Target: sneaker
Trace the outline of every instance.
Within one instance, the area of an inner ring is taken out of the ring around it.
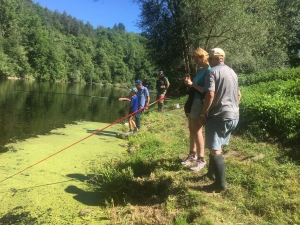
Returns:
[[[198,171],[202,169],[206,165],[206,161],[204,160],[197,160],[195,165],[189,169],[192,169],[190,170]]]
[[[127,133],[129,134],[133,134],[133,131],[132,130],[128,130]]]
[[[183,165],[188,166],[189,165],[193,162],[197,160],[197,156],[194,154],[189,154],[186,159],[182,162],[180,163]]]
[[[138,132],[140,130],[136,127],[135,127],[133,132]]]

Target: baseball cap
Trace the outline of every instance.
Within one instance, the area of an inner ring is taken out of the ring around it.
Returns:
[[[214,58],[221,57],[219,56],[224,57],[225,57],[225,52],[220,48],[214,48],[212,49],[211,49],[209,53],[209,57]]]
[[[142,84],[142,81],[140,80],[136,80],[135,84],[138,85]]]
[[[159,74],[163,74],[163,71],[159,71]]]
[[[137,87],[136,89],[135,87],[131,89],[131,91],[137,93],[138,92]]]

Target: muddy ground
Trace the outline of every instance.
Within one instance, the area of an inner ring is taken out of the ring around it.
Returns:
[[[89,170],[95,159],[111,157],[121,157],[127,150],[120,145],[125,144],[126,140],[116,138],[116,133],[120,132],[120,125],[115,125],[82,141],[81,140],[97,130],[106,126],[107,124],[96,123],[92,122],[79,122],[75,124],[68,125],[64,128],[56,129],[52,131],[47,135],[39,136],[22,141],[7,145],[9,151],[0,155],[0,224],[57,224],[61,225],[68,224],[107,224],[108,219],[105,213],[98,206],[99,198],[97,194],[87,182],[93,175]],[[66,149],[65,148],[79,141],[80,142]]]

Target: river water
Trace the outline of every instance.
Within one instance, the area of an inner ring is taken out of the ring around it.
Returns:
[[[119,102],[117,98],[127,96],[129,92],[129,89],[92,85],[72,84],[41,82],[18,80],[0,80],[0,153],[7,151],[4,145],[47,133],[54,129],[63,127],[67,124],[71,124],[76,121],[85,121],[110,123],[118,119],[126,114],[128,110],[122,110],[129,102]]]

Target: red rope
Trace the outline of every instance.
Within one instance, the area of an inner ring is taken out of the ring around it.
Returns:
[[[50,158],[56,155],[73,146],[100,132],[106,129],[115,124],[120,122],[129,117],[143,110],[148,107],[148,106],[146,106],[142,108],[117,120],[103,128],[98,130],[76,142],[68,146],[41,160],[31,165],[16,173],[12,175],[1,181],[0,182],[1,183],[23,172]],[[165,94],[165,96],[158,99],[154,102],[148,105],[152,105],[159,101],[160,101],[166,98],[167,97]],[[179,91],[178,89],[176,92]],[[175,92],[176,91],[172,92],[175,93]]]

